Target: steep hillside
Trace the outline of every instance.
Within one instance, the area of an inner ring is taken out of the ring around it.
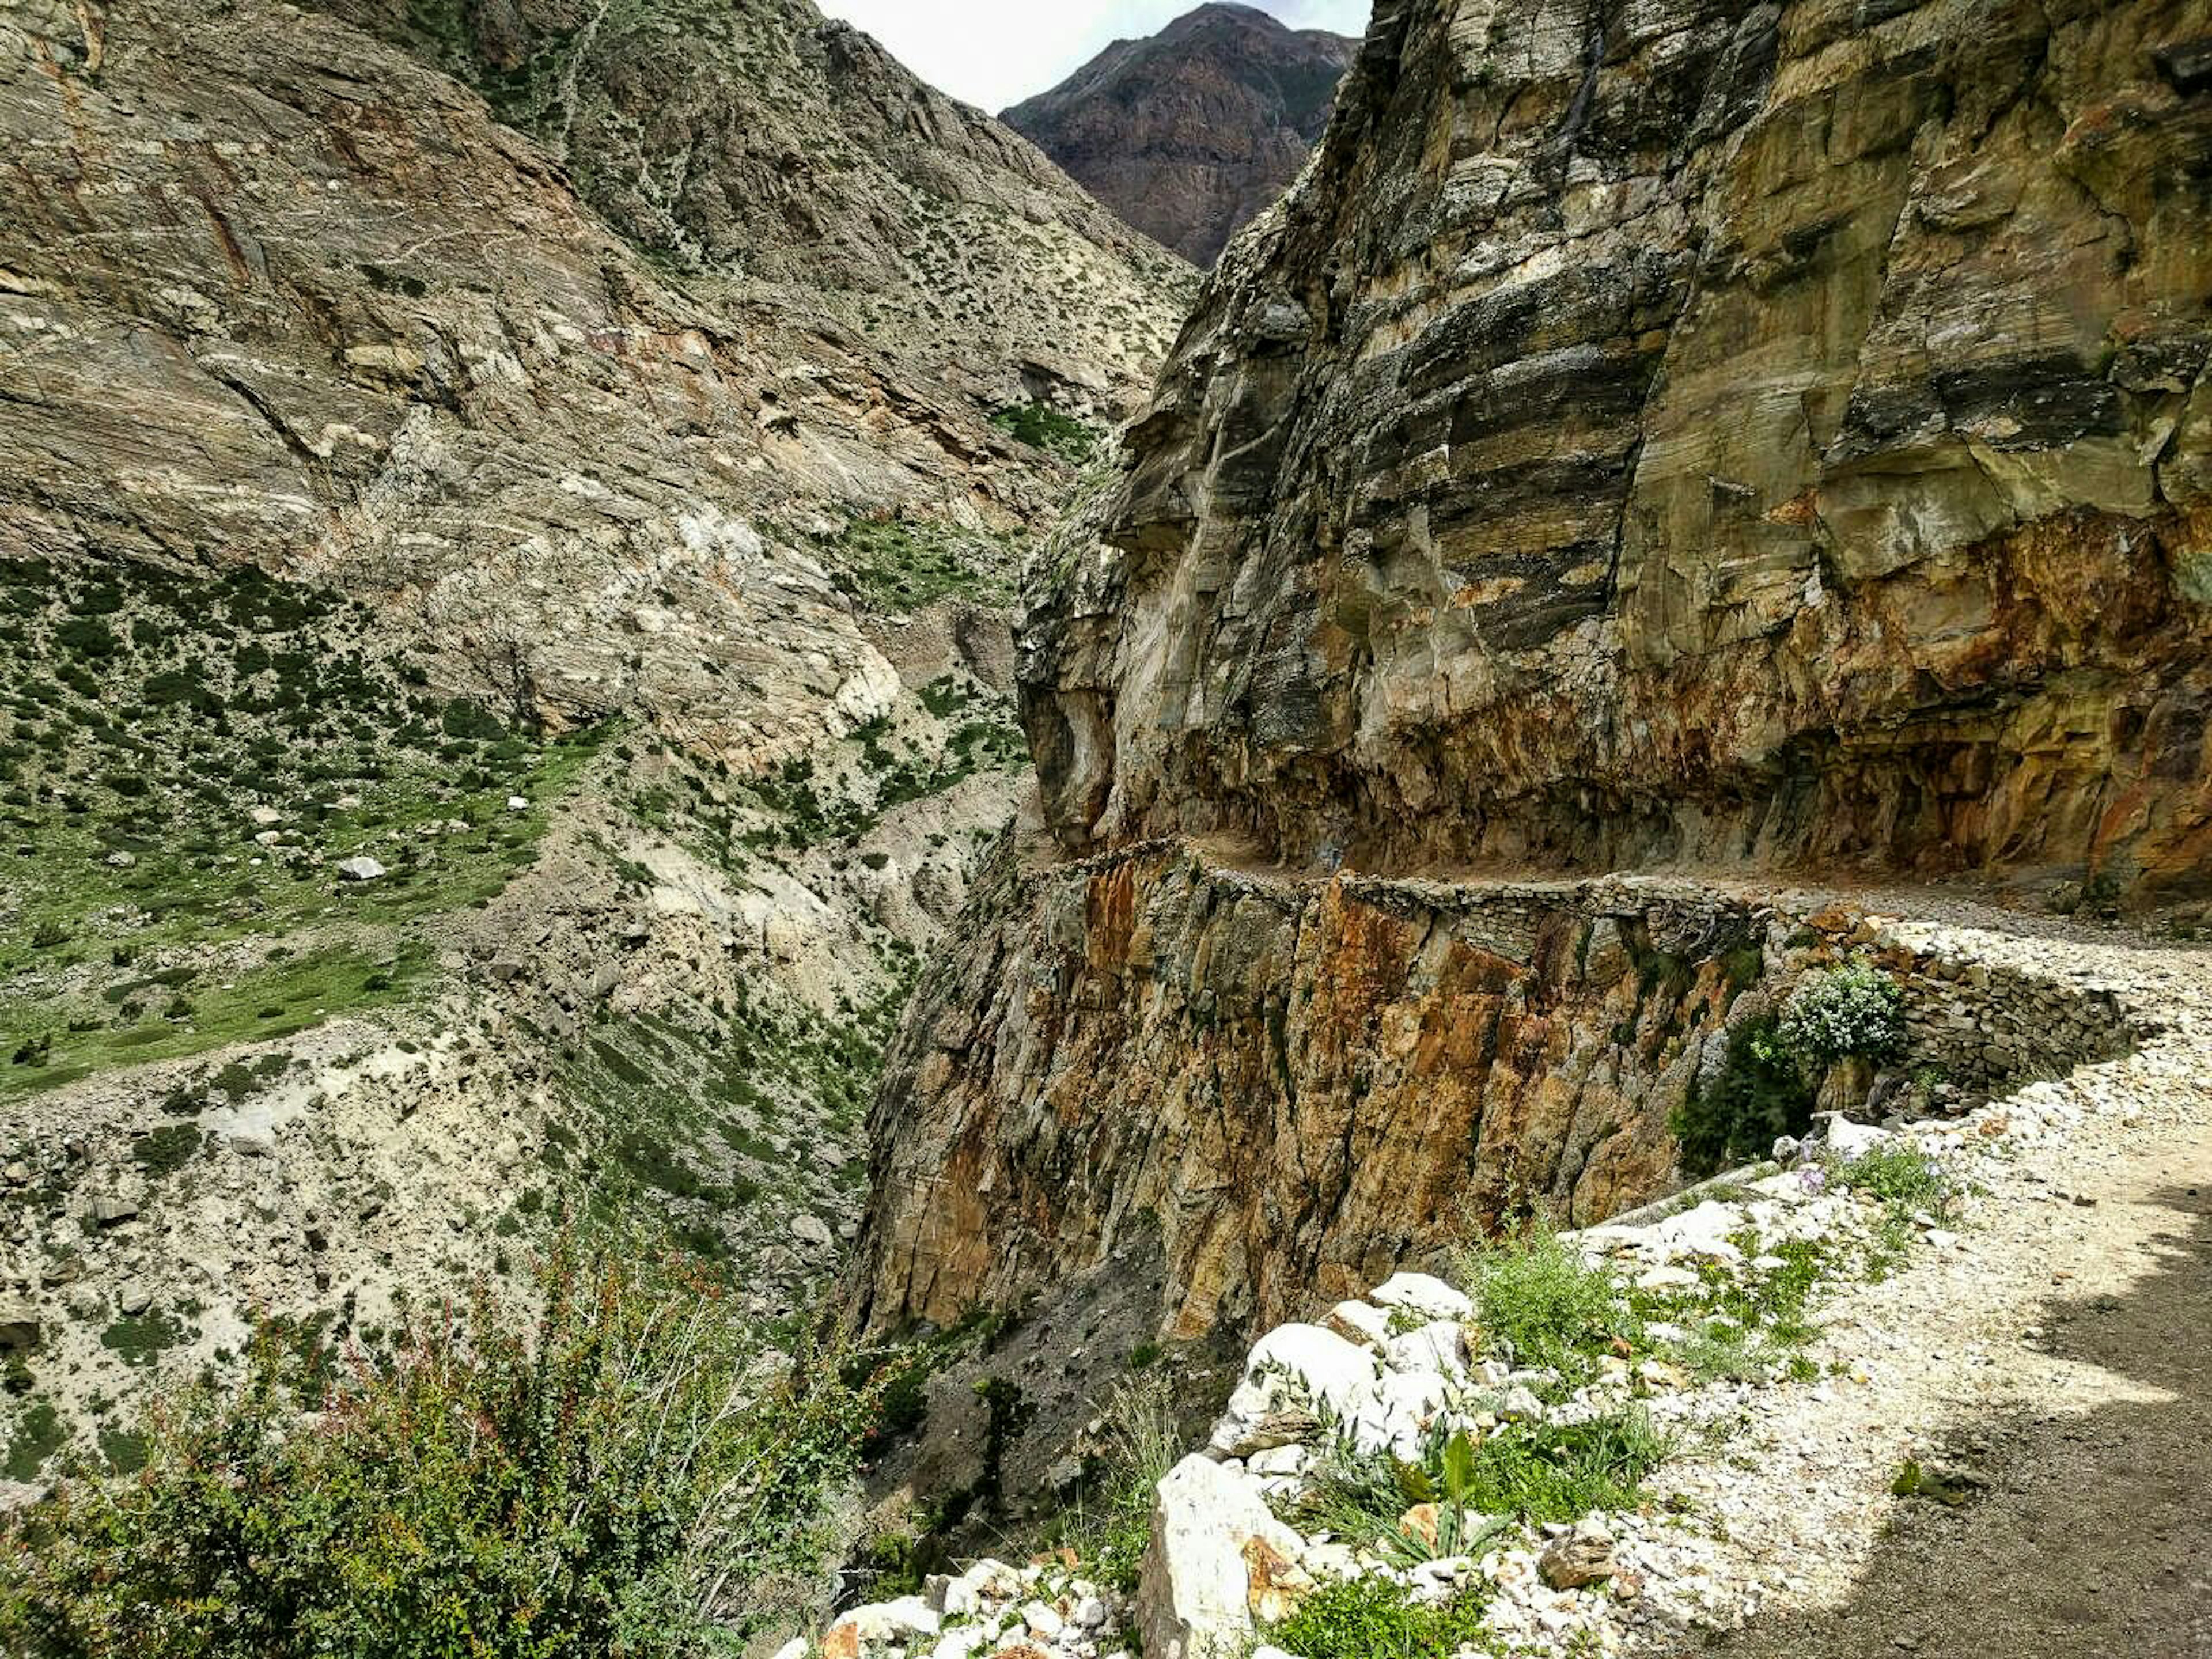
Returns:
[[[537,137],[587,204],[635,246],[681,271],[719,275],[809,331],[836,320],[968,390],[1009,364],[1101,396],[1146,378],[1171,340],[1188,277],[1180,263],[1076,191],[1049,162],[1003,125],[922,84],[865,33],[823,18],[811,0],[738,0],[733,5],[655,0],[613,6],[573,0],[453,0],[429,6],[391,0],[330,0],[321,8],[399,42],[480,90],[497,118]]]
[[[864,41],[795,4],[690,20],[633,8],[577,32],[545,19],[545,81],[502,87],[456,42],[526,40],[518,15],[442,12],[412,55],[325,11],[161,0],[107,9],[36,4],[0,16],[0,141],[18,163],[0,178],[0,1285],[10,1359],[7,1479],[33,1481],[64,1433],[94,1444],[147,1383],[221,1368],[258,1310],[373,1345],[403,1286],[426,1294],[520,1262],[564,1212],[719,1263],[766,1316],[804,1308],[852,1224],[860,1115],[915,956],[957,912],[971,862],[998,830],[1024,743],[1012,715],[1006,608],[1025,540],[1050,523],[1082,455],[1176,325],[1180,269],[1091,204],[1018,137],[929,94]],[[840,175],[774,205],[763,174],[802,154]],[[633,123],[643,86],[696,153]]]
[[[1301,188],[1217,270],[1132,446],[1121,489],[1053,550],[1022,639],[1022,693],[1049,832],[1014,850],[915,1004],[878,1107],[877,1192],[851,1291],[856,1322],[878,1330],[975,1306],[1054,1305],[1121,1251],[1160,1252],[1163,1332],[1238,1331],[1375,1279],[1526,1202],[1586,1224],[1680,1185],[1688,1127],[1759,1100],[1806,1121],[1814,1101],[1759,1071],[1752,1039],[1816,963],[1855,948],[1850,920],[1748,915],[1687,889],[1508,878],[1718,866],[1976,876],[2017,902],[2092,913],[2163,905],[2172,926],[2198,927],[2212,874],[2212,763],[2200,738],[2212,688],[2212,411],[2206,264],[2212,112],[2193,9],[2153,0],[2066,15],[2014,4],[1741,10],[1681,0],[1621,21],[1577,3],[1383,7]],[[2059,1062],[1942,994],[1906,1060],[1825,1084],[1829,1108],[1894,1112],[1923,1070],[1973,1099]]]
[[[1241,4],[1208,3],[1148,39],[1118,41],[1058,87],[1006,111],[1004,118],[1127,222],[1200,266],[1212,265],[1233,233],[1276,201],[1297,174],[1326,124],[1334,91],[1357,50],[1358,41],[1316,30],[1293,31],[1265,12]]]

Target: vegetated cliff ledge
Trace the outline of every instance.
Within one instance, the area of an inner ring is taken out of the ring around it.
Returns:
[[[1892,1088],[1918,1074],[1921,1109],[1963,1105],[2008,1085],[2122,1051],[2130,1023],[2100,991],[2000,973],[1873,934],[1847,908],[1790,908],[1686,881],[1645,878],[1480,883],[1255,873],[1218,863],[1185,844],[1149,844],[1021,877],[1005,860],[978,902],[1008,920],[924,984],[890,1063],[878,1116],[874,1194],[854,1284],[858,1322],[880,1331],[1023,1304],[1159,1233],[1165,1257],[1161,1329],[1177,1340],[1261,1328],[1351,1294],[1529,1206],[1589,1225],[1673,1191],[1682,1182],[1676,1126],[1720,1087],[1735,1060],[1731,1039],[1817,965],[1871,951],[1906,988],[1913,1046]]]
[[[2212,773],[2202,737],[2212,684],[2211,95],[2201,70],[2202,9],[2150,2],[2059,10],[2019,3],[1727,5],[1680,0],[1620,17],[1578,0],[1382,6],[1314,166],[1281,211],[1231,251],[1131,439],[1132,473],[1098,558],[1041,609],[1030,714],[1053,826],[1076,849],[1194,830],[1247,833],[1293,863],[1343,848],[1370,867],[1488,856],[1602,868],[1669,859],[1850,861],[1879,868],[2097,878],[2145,896],[2203,896],[2212,860]]]

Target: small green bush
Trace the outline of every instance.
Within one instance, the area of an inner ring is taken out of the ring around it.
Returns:
[[[1469,1645],[1486,1651],[1490,1645],[1483,1627],[1483,1602],[1470,1597],[1437,1605],[1414,1602],[1406,1586],[1380,1577],[1364,1577],[1326,1584],[1267,1633],[1270,1644],[1307,1659],[1445,1659]]]
[[[1570,1383],[1587,1375],[1616,1340],[1633,1340],[1638,1325],[1621,1284],[1608,1269],[1586,1262],[1580,1252],[1547,1228],[1540,1227],[1519,1238],[1483,1242],[1461,1254],[1455,1275],[1477,1305],[1477,1320],[1486,1334],[1509,1345],[1517,1366],[1556,1369]]]
[[[1863,957],[1808,976],[1789,997],[1778,1022],[1775,1037],[1782,1050],[1810,1080],[1839,1060],[1859,1058],[1881,1065],[1903,1058],[1909,1043],[1903,1015],[1903,990],[1897,980]]]
[[[1033,403],[1002,408],[991,416],[993,424],[1018,441],[1074,465],[1082,465],[1095,452],[1099,440],[1095,430],[1045,403]]]
[[[1672,1118],[1669,1126],[1680,1144],[1683,1168],[1693,1174],[1708,1174],[1768,1156],[1776,1141],[1784,1136],[1802,1137],[1811,1127],[1815,1096],[1796,1061],[1785,1053],[1778,1034],[1779,1021],[1771,1014],[1744,1021],[1730,1033],[1723,1066],[1717,1079],[1694,1087],[1686,1103]]]
[[[830,1494],[845,1481],[874,1407],[874,1383],[847,1386],[836,1364],[802,1359],[786,1371],[714,1288],[668,1270],[587,1259],[563,1237],[538,1273],[535,1315],[525,1316],[480,1285],[464,1310],[443,1310],[394,1334],[387,1362],[346,1353],[324,1392],[311,1392],[295,1333],[269,1324],[255,1336],[243,1386],[231,1395],[201,1388],[149,1424],[143,1469],[119,1483],[85,1474],[12,1523],[0,1545],[0,1650],[40,1659],[159,1654],[168,1659],[547,1659],[575,1654],[663,1659],[734,1653],[773,1600],[764,1587],[819,1569]]]

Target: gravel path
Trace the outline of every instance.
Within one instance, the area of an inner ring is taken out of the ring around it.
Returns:
[[[1957,1246],[1923,1256],[1896,1279],[1850,1288],[1829,1305],[1817,1359],[1847,1374],[1747,1397],[1741,1429],[1659,1481],[1692,1505],[1687,1527],[1713,1542],[1710,1604],[1725,1634],[1648,1632],[1640,1652],[1751,1659],[1860,1659],[1893,1652],[1969,1659],[2203,1659],[2212,1656],[2212,953],[2042,919],[1991,913],[1937,894],[1854,893],[1850,900],[1915,932],[1936,927],[1987,958],[2106,985],[2170,1027],[2134,1056],[2036,1087],[1990,1115],[1993,1133],[1966,1138],[1982,1195]],[[1938,1474],[1948,1502],[1891,1491],[1908,1458]]]

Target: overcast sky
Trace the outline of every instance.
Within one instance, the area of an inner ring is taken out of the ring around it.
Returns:
[[[1197,5],[1200,0],[817,0],[824,13],[848,20],[872,34],[920,76],[954,95],[993,112],[1052,87],[1115,39],[1148,35]],[[1324,27],[1352,36],[1364,33],[1371,0],[1252,0],[1295,27]]]

